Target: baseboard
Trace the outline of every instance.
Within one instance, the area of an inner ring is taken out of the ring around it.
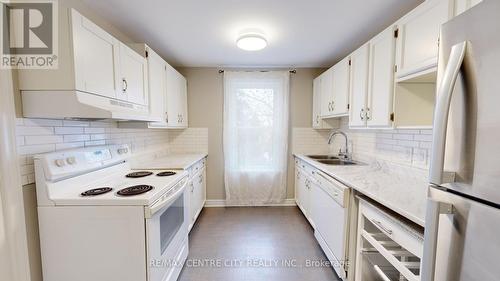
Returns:
[[[295,199],[286,199],[281,203],[260,204],[255,205],[241,204],[232,204],[226,203],[226,200],[209,200],[207,199],[205,203],[204,207],[249,207],[270,206],[296,206]]]

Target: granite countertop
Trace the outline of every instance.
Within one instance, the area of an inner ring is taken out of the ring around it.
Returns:
[[[197,153],[193,154],[189,153],[190,154],[169,154],[152,159],[148,161],[137,161],[131,166],[135,169],[183,169],[183,170],[187,169],[198,162],[209,155],[205,153]]]
[[[335,166],[322,164],[302,154],[296,154],[295,156],[329,175],[348,186],[360,192],[381,204],[405,217],[421,226],[425,225],[425,217],[427,197],[428,181],[428,173],[426,170],[418,169],[379,160],[374,160],[366,165],[344,166]]]

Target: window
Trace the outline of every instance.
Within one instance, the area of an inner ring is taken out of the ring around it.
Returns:
[[[286,184],[281,178],[286,172],[288,133],[288,73],[280,72],[227,72],[224,79],[225,83],[224,112],[224,153],[226,180],[226,187],[230,186],[233,190],[240,190],[245,189],[255,194],[257,188],[263,189],[280,188]]]

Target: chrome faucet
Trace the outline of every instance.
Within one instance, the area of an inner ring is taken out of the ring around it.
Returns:
[[[328,142],[328,144],[331,144],[332,139],[337,135],[341,135],[344,136],[345,140],[345,150],[343,153],[342,148],[339,149],[339,153],[338,155],[348,160],[351,160],[351,155],[349,151],[348,144],[348,138],[347,134],[340,130],[333,130],[329,137]]]

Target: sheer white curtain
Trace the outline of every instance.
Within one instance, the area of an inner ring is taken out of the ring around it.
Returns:
[[[223,141],[224,151],[226,203],[237,205],[259,205],[282,202],[286,196],[287,154],[288,148],[289,100],[289,71],[257,72],[237,72],[225,71],[224,76],[224,137]]]

